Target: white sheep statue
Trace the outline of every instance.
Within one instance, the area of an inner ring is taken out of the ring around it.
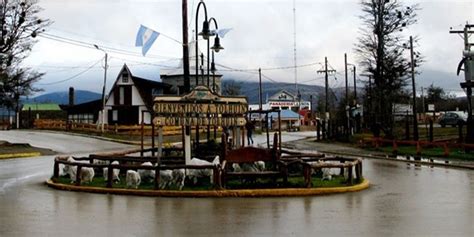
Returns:
[[[138,172],[133,170],[127,170],[126,177],[126,187],[129,188],[133,188],[137,189],[141,182],[141,180],[140,176]]]
[[[170,183],[178,188],[178,190],[182,190],[183,189],[186,175],[185,169],[174,169],[172,172],[172,183]]]
[[[82,167],[81,169],[80,176],[80,183],[88,183],[92,182],[95,173],[93,168],[86,167]],[[69,174],[70,180],[71,178],[71,183],[75,183],[77,176],[77,166],[73,165],[64,165],[63,170],[63,172]],[[71,157],[68,157],[67,161],[70,162],[76,162],[76,163],[79,161],[77,161]],[[89,162],[78,162],[80,163],[87,163]]]
[[[213,169],[189,169],[187,175],[193,182],[195,185],[197,182],[197,178],[209,177],[211,185],[212,183],[213,185]],[[200,159],[196,158],[192,158],[189,164],[192,165],[202,166],[211,165],[215,165],[220,164],[219,157],[220,156],[216,156],[212,163],[205,160]]]
[[[153,182],[154,179],[156,174],[154,170],[150,170],[138,169],[138,172],[141,178],[144,182]],[[153,164],[150,162],[145,162],[141,164],[141,166],[152,167],[153,167]]]

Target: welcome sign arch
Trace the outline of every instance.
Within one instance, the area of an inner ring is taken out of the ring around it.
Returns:
[[[207,86],[197,86],[189,93],[183,96],[164,95],[155,97],[153,106],[154,114],[153,123],[157,126],[189,126],[240,127],[246,124],[245,115],[248,111],[248,105],[247,98],[242,96],[221,96],[212,92]],[[184,146],[186,163],[191,159],[190,136],[184,134]],[[160,141],[158,146],[161,146]]]

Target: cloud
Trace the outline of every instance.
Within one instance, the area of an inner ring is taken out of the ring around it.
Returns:
[[[181,42],[181,1],[121,0],[83,0],[73,1],[43,0],[38,3],[45,9],[41,15],[54,21],[49,31],[52,34],[119,49],[138,54],[141,50],[133,46],[138,25],[143,24]],[[293,65],[293,1],[273,0],[258,1],[242,0],[210,0],[206,2],[209,17],[216,17],[221,28],[234,28],[221,42],[226,49],[215,55],[218,63],[234,68],[249,69],[289,66]],[[323,62],[326,55],[333,67],[342,72],[344,60],[343,55],[347,53],[349,62],[356,62],[353,50],[360,24],[359,15],[361,14],[359,1],[296,0],[296,29],[297,61],[299,65],[314,62]],[[421,70],[441,73],[430,73],[429,80],[424,74],[420,75],[420,83],[427,83],[432,80],[436,83],[449,85],[450,89],[459,87],[458,82],[446,82],[445,75],[454,71],[460,58],[462,47],[462,39],[448,33],[450,27],[459,27],[468,20],[473,21],[474,9],[471,1],[440,1],[404,1],[410,3],[420,2],[419,23],[411,28],[405,35],[417,35],[421,38],[419,49],[427,60]],[[58,70],[79,65],[89,65],[103,57],[103,52],[40,38],[27,62],[39,70],[48,72],[41,83],[53,82],[72,75],[85,67],[58,73],[45,65],[56,66]],[[152,77],[164,66],[177,66],[182,54],[181,45],[161,35],[149,52],[150,57],[134,56],[110,52],[111,62],[108,78],[115,78],[121,66],[125,63],[138,67]],[[101,91],[102,72],[100,65],[89,72],[64,84],[54,85],[54,88],[66,88],[72,85],[78,88]],[[294,82],[294,71],[290,70],[264,71],[266,75],[278,82]],[[298,68],[298,81],[307,81],[319,77],[316,73],[320,66]],[[257,80],[256,74],[222,71],[224,78],[231,77],[253,80]],[[188,0],[189,10],[188,16],[190,23],[195,17],[194,11],[199,0]],[[194,23],[189,26],[191,41]],[[321,79],[309,82],[322,85]],[[200,12],[200,26],[204,14]],[[53,86],[44,86],[49,91]]]

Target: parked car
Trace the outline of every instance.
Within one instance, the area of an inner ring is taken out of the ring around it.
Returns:
[[[441,126],[441,127],[445,127],[446,125],[450,125],[454,127],[458,125],[459,124],[465,124],[467,120],[467,116],[465,113],[455,111],[457,112],[447,112],[441,116],[438,122]]]

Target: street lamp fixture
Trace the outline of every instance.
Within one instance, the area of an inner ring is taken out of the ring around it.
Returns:
[[[223,48],[225,47],[222,47],[220,43],[220,39],[218,35],[216,33],[216,36],[214,40],[214,45],[210,48],[217,53],[221,50],[225,49]]]
[[[196,64],[195,73],[195,85],[196,87],[199,83],[199,78],[198,80],[199,71],[198,58],[199,44],[198,35],[201,35],[204,39],[208,40],[211,34],[211,33],[209,29],[209,25],[206,5],[203,0],[202,0],[198,3],[197,7],[195,21],[195,66]],[[199,10],[202,5],[204,11],[205,17],[203,24],[203,29],[201,30],[203,31],[198,34],[198,23],[199,15],[200,11]],[[208,68],[209,70],[209,66],[208,64]]]
[[[206,19],[203,23],[203,27],[202,31],[197,35],[199,35],[203,37],[203,39],[208,40],[213,34],[209,29],[209,22],[207,20],[207,9],[206,12]],[[204,3],[203,1],[202,3]],[[205,7],[205,4],[204,5]]]

